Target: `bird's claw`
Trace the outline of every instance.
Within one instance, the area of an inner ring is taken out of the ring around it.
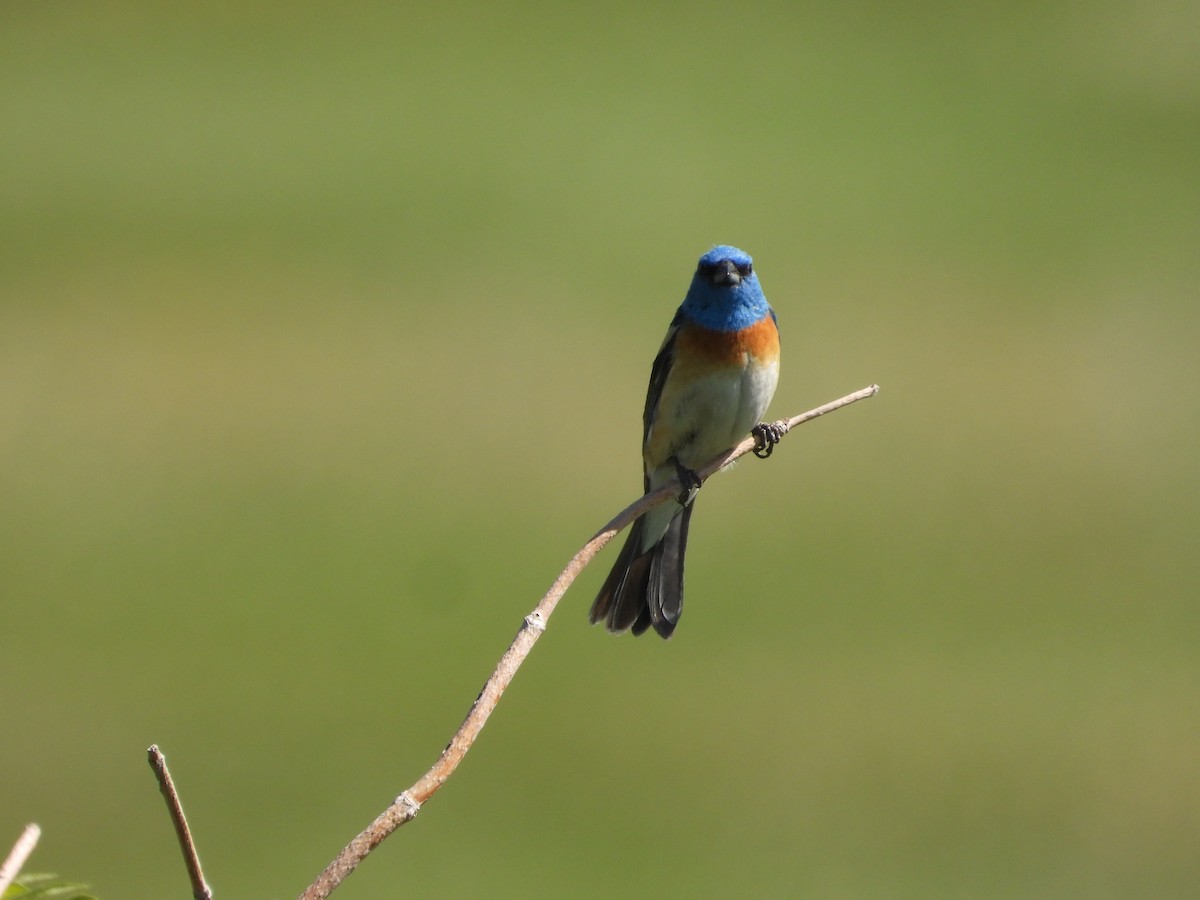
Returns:
[[[677,476],[683,488],[682,492],[677,499],[681,506],[686,506],[691,503],[702,484],[702,480],[695,471],[684,466],[676,460],[675,465]]]
[[[775,423],[760,423],[754,426],[750,433],[756,440],[756,445],[752,451],[759,459],[766,459],[772,454],[775,444],[781,440],[787,430],[782,422]]]

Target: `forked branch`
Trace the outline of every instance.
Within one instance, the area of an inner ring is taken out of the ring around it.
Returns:
[[[518,632],[472,706],[464,721],[431,769],[406,790],[365,829],[348,844],[301,896],[301,900],[324,900],[374,848],[395,830],[415,817],[421,807],[452,774],[472,745],[512,679],[541,634],[559,601],[582,570],[616,534],[654,506],[678,495],[681,485],[674,482],[643,497],[620,513],[589,541],[570,561],[532,612],[526,616]],[[781,435],[798,425],[876,394],[880,388],[873,385],[791,418],[772,423]],[[702,481],[721,468],[756,448],[758,442],[753,436],[748,438],[697,471]]]

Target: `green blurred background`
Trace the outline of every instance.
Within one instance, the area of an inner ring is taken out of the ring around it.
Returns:
[[[336,896],[1193,897],[1200,882],[1200,401],[1200,12],[1192,2],[1085,3],[446,5],[6,4],[0,14],[0,490],[0,842],[6,848],[29,820],[45,828],[31,867],[89,881],[102,898],[186,896],[184,871],[143,751],[157,741],[169,755],[218,898],[294,897],[352,836],[435,759],[514,631],[571,553],[640,488],[640,414],[650,363],[700,252],[721,241],[749,249],[781,321],[785,360],[772,414],[790,415],[876,381],[880,396],[798,430],[768,464],[750,460],[704,489],[692,532],[687,616],[673,641],[609,637],[584,619],[613,551],[581,577],[459,773],[413,823],[380,847]]]

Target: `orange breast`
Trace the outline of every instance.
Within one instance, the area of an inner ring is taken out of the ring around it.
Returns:
[[[741,366],[746,364],[748,356],[767,363],[779,357],[779,335],[774,319],[768,315],[750,327],[737,331],[730,332],[714,331],[693,325],[681,330],[676,339],[676,358],[716,366]]]

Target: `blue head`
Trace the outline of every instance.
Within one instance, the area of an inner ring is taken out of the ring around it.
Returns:
[[[720,331],[736,331],[754,324],[772,312],[753,270],[752,258],[741,250],[731,246],[721,245],[713,248],[701,257],[690,287],[681,307],[681,312],[705,328]]]

